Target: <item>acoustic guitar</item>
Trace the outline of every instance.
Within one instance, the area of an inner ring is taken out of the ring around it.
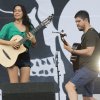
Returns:
[[[74,71],[78,69],[79,69],[79,55],[75,54],[71,54],[70,61],[72,62]],[[81,48],[81,44],[79,43],[73,43],[72,48],[75,50],[80,50]],[[66,45],[68,45],[67,41],[63,38],[67,35],[62,33],[64,32],[62,30],[60,34],[60,35],[62,42]]]
[[[27,50],[24,46],[23,43],[29,38],[25,37],[27,38],[24,38],[19,35],[14,35],[16,36],[12,37],[10,41],[14,40],[15,41],[20,43],[21,44],[19,49],[17,49],[17,50],[12,47],[13,46],[4,45],[0,45],[0,64],[5,67],[10,67],[14,65],[18,57],[18,55],[26,51]],[[43,27],[47,26],[47,24],[48,24],[52,21],[53,17],[53,13],[52,15],[48,17],[44,20],[35,28],[30,32],[34,33],[38,32],[37,31]]]

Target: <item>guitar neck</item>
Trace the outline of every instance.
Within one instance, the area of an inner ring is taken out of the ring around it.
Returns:
[[[53,18],[53,14],[41,22],[38,26],[31,31],[34,35],[38,30],[47,25],[51,22]]]
[[[25,37],[23,38],[19,41],[20,45],[24,43],[24,42],[29,38]]]
[[[34,34],[45,25],[41,22],[37,27],[30,31],[31,32]]]
[[[62,42],[67,46],[68,46],[68,44],[64,38],[65,37],[61,37]]]

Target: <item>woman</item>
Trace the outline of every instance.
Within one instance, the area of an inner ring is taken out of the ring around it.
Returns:
[[[28,16],[24,6],[19,4],[18,4],[14,6],[13,11],[14,21],[9,23],[5,25],[4,26],[1,30],[0,35],[0,44],[4,45],[11,46],[16,50],[18,50],[20,48],[21,44],[18,42],[14,40],[10,41],[12,40],[10,39],[16,35],[20,36],[24,38],[28,37],[26,38],[28,39],[24,42],[23,43],[25,47],[26,48],[28,49],[24,52],[20,54],[19,55],[14,65],[12,66],[7,67],[8,75],[9,75],[10,83],[20,83],[18,82],[22,83],[29,82],[30,72],[30,63],[29,48],[32,44],[35,45],[36,41],[35,36],[30,32],[32,29],[33,28]]]

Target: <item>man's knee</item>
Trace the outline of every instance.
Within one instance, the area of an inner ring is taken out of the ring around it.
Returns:
[[[66,91],[73,91],[74,90],[75,92],[76,89],[75,84],[69,81],[66,85],[65,83],[65,87]]]

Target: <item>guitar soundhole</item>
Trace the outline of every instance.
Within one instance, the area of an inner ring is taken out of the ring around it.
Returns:
[[[7,58],[11,60],[11,59],[4,49],[2,49],[3,52]]]

